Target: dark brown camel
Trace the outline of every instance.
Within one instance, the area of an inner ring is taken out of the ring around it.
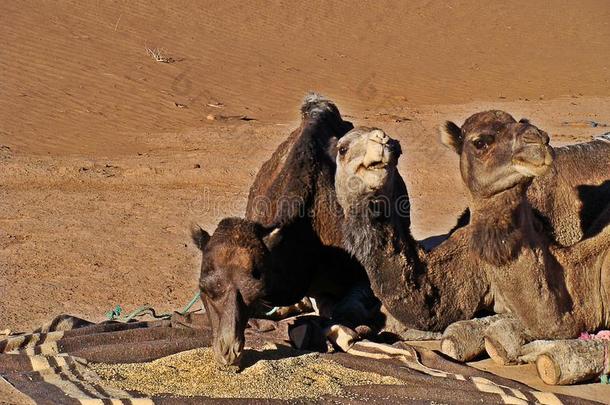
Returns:
[[[542,217],[548,225],[548,232],[562,245],[570,245],[582,239],[597,218],[610,204],[610,141],[601,137],[595,141],[555,148],[556,157],[554,165],[543,175],[534,178],[527,192],[528,198],[533,207]],[[447,121],[440,129],[442,142],[459,154],[463,154],[463,139],[477,135],[483,137],[488,134],[493,134],[503,127],[517,122],[511,115],[503,111],[493,110],[474,114],[465,121],[461,128],[451,121]],[[529,123],[524,118],[521,123]]]
[[[334,188],[335,161],[334,150],[337,140],[353,127],[350,123],[343,120],[336,106],[322,97],[313,94],[306,97],[301,109],[302,119],[301,124],[262,167],[250,190],[245,219],[229,218],[222,220],[211,238],[205,231],[195,230],[193,236],[203,252],[200,282],[203,302],[215,333],[214,348],[218,362],[231,364],[237,361],[244,344],[244,332],[249,316],[258,304],[277,306],[294,304],[306,295],[314,297],[320,305],[320,312],[336,322],[353,328],[368,322],[373,314],[377,314],[380,304],[370,290],[365,272],[360,264],[342,248],[342,213],[337,203]]]

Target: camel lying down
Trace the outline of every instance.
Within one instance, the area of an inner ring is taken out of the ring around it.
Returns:
[[[549,145],[548,135],[526,121],[518,122],[513,121],[472,132],[449,132],[443,139],[459,152],[462,177],[469,191],[471,216],[469,244],[471,253],[479,262],[494,289],[496,311],[504,312],[508,315],[462,322],[451,326],[462,333],[461,345],[468,347],[473,355],[483,347],[493,359],[502,364],[536,361],[540,375],[546,383],[560,384],[575,382],[608,372],[604,343],[594,340],[587,341],[555,340],[576,338],[584,331],[593,331],[610,327],[610,208],[606,208],[589,226],[584,239],[567,247],[561,245],[545,232],[544,224],[528,199],[528,189],[533,182],[551,171],[555,153]],[[604,136],[590,143],[588,148],[606,149],[610,144],[610,137]],[[554,339],[549,342],[531,342],[538,339]]]
[[[532,176],[544,174],[554,159],[546,135],[527,123],[510,123],[506,128],[498,127],[496,132],[487,134],[484,141],[472,139],[460,146],[464,153],[463,175],[473,197],[471,202],[472,218],[469,224],[456,230],[445,242],[427,253],[411,236],[407,190],[396,168],[401,146],[378,129],[356,128],[339,140],[335,184],[338,200],[344,212],[344,244],[366,268],[373,290],[393,317],[409,327],[426,330],[445,330],[442,346],[445,353],[462,360],[473,358],[485,350],[485,334],[491,347],[495,330],[498,336],[529,336],[522,343],[541,338],[555,339],[576,337],[580,331],[606,327],[610,316],[599,311],[610,303],[602,285],[608,285],[608,277],[595,284],[596,277],[607,276],[607,266],[602,263],[608,250],[608,230],[599,222],[597,235],[567,248],[555,244],[535,218],[525,194]],[[587,263],[591,270],[582,275],[566,269],[575,269],[574,263]],[[483,311],[496,311],[500,315],[467,321]],[[486,153],[495,150],[505,162]],[[578,288],[591,292],[585,298]],[[516,266],[525,266],[526,270],[515,272]],[[514,327],[514,333],[505,333],[508,327]],[[532,350],[542,345],[528,346]],[[591,349],[600,348],[595,342]]]

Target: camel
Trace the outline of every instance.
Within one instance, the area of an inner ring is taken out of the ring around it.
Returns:
[[[555,148],[555,163],[545,174],[534,178],[527,192],[528,198],[533,207],[545,220],[548,231],[558,243],[568,246],[582,239],[600,214],[610,203],[610,143],[601,138],[595,141]],[[492,134],[501,127],[518,122],[509,114],[498,110],[491,110],[474,114],[465,121],[461,128],[451,121],[447,121],[440,129],[442,142],[458,154],[462,154],[463,139],[476,135]],[[528,119],[521,119],[521,123],[528,123]],[[461,223],[467,222],[467,218],[463,218]],[[587,168],[582,168],[585,161]]]
[[[400,322],[411,328],[428,331],[442,331],[454,322],[469,319],[493,309],[493,292],[485,274],[471,257],[469,246],[469,226],[457,229],[447,240],[427,253],[410,233],[409,199],[406,186],[397,169],[397,162],[401,152],[400,144],[388,136],[381,129],[361,127],[353,130],[340,139],[337,145],[337,169],[335,177],[335,185],[338,201],[344,211],[343,235],[345,247],[364,265],[374,292],[390,314]]]
[[[470,195],[470,250],[480,262],[495,291],[494,300],[513,316],[485,330],[485,345],[491,357],[502,363],[532,360],[531,349],[540,352],[539,345],[522,346],[531,341],[541,339],[565,339],[576,338],[583,332],[591,332],[610,327],[610,216],[610,208],[606,208],[589,227],[584,239],[569,246],[561,246],[546,233],[541,218],[532,206],[529,187],[534,187],[538,178],[547,181],[555,176],[565,177],[564,173],[552,170],[554,156],[566,156],[555,152],[550,148],[548,135],[527,121],[506,121],[501,124],[472,131],[467,130],[451,138],[452,147],[460,151],[460,170]],[[551,346],[546,349],[549,353],[555,352],[555,357],[543,357],[538,371],[552,383],[562,380],[557,373],[562,364],[571,364],[563,370],[565,381],[577,381],[576,375],[585,377],[591,374],[586,366],[596,362],[581,360],[577,367],[573,365],[573,360],[557,355],[562,346]],[[610,143],[610,136],[605,135],[581,148],[596,156],[595,150],[605,151]],[[588,359],[579,342],[578,351]],[[598,344],[592,344],[597,353],[601,350]],[[606,155],[606,171],[610,168]]]
[[[203,302],[214,332],[213,345],[217,361],[222,364],[235,364],[238,360],[245,342],[244,332],[249,318],[256,308],[262,305],[269,307],[291,305],[306,296],[315,297],[321,314],[351,328],[374,326],[380,305],[370,289],[365,271],[359,263],[342,248],[342,214],[337,202],[334,189],[334,147],[338,139],[352,128],[351,122],[344,121],[334,103],[316,94],[310,94],[305,99],[301,108],[302,123],[277,149],[269,160],[263,165],[250,189],[245,218],[224,218],[212,236],[198,227],[192,230],[193,239],[203,252],[200,281]]]
[[[378,129],[356,128],[343,137],[338,144],[336,183],[337,198],[345,213],[344,240],[346,248],[362,262],[369,276],[373,290],[393,316],[410,327],[427,330],[445,330],[441,346],[443,352],[459,360],[469,360],[485,350],[484,332],[489,329],[498,331],[514,324],[515,318],[502,293],[502,284],[492,277],[485,263],[471,250],[472,240],[480,235],[483,229],[495,229],[496,225],[505,223],[496,218],[485,226],[470,223],[455,230],[448,239],[428,253],[414,240],[409,231],[410,220],[407,190],[396,168],[400,151],[399,144]],[[504,257],[513,251],[500,249],[504,244],[489,247],[489,258]],[[469,320],[486,311],[499,313],[500,315]],[[473,190],[478,187],[476,181],[470,181]],[[597,227],[599,230],[606,219],[602,219]]]

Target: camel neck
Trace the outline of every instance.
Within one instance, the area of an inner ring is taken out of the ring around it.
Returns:
[[[347,214],[344,226],[344,237],[346,247],[364,266],[375,294],[394,317],[409,327],[425,330],[436,330],[433,309],[434,303],[427,299],[426,291],[433,290],[425,273],[425,267],[420,261],[418,244],[411,235],[409,228],[410,221],[408,216],[401,215],[395,210],[390,210],[387,215],[380,215],[367,209],[362,212],[353,211]]]
[[[519,184],[490,197],[485,197],[471,196],[471,200],[470,209],[471,207],[473,221],[479,220],[490,216],[490,213],[497,214],[501,214],[505,216],[511,216],[517,211],[522,209],[523,203],[527,201],[526,193],[527,189],[527,185]]]
[[[344,244],[349,252],[355,256],[365,266],[375,270],[386,257],[405,252],[416,251],[416,244],[410,232],[410,219],[408,214],[397,212],[395,205],[388,201],[380,200],[370,200],[357,207],[353,207],[346,215],[344,226]]]
[[[530,239],[534,234],[533,212],[526,196],[527,185],[518,185],[488,198],[481,198],[473,197],[471,205],[472,215],[472,248],[476,254],[485,261],[496,266],[501,266],[515,260],[523,246],[531,243]]]
[[[575,336],[581,326],[573,320],[571,313],[573,301],[566,281],[571,270],[562,266],[549,248],[550,242],[536,217],[525,195],[526,186],[519,186],[501,193],[488,201],[479,202],[473,211],[472,224],[473,228],[471,248],[477,256],[489,265],[488,274],[510,309],[520,320],[525,327],[542,338]]]

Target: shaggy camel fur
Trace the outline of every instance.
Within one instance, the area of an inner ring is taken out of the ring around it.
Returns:
[[[565,246],[570,245],[582,239],[598,216],[610,203],[610,143],[607,138],[601,138],[595,141],[555,148],[556,157],[554,166],[544,174],[535,178],[528,190],[528,198],[534,209],[545,219],[549,226],[549,232],[557,242]],[[510,114],[497,110],[475,113],[465,121],[461,128],[451,121],[447,121],[440,129],[442,142],[461,155],[463,140],[473,136],[479,136],[482,140],[488,134],[494,134],[500,128],[517,122]],[[524,118],[521,123],[529,123]]]
[[[538,354],[543,346],[537,345],[522,347],[525,343],[537,339],[562,339],[578,337],[581,332],[610,327],[610,218],[610,208],[606,208],[590,226],[585,239],[567,247],[559,245],[548,236],[528,199],[527,189],[536,177],[545,176],[552,167],[554,153],[549,144],[548,135],[526,121],[505,123],[494,127],[494,131],[473,131],[453,140],[454,145],[461,151],[460,165],[462,176],[470,194],[471,223],[471,251],[480,260],[495,291],[496,306],[513,315],[490,325],[485,332],[485,343],[488,353],[496,360],[503,363],[532,360],[532,346]],[[583,369],[584,362],[563,359],[559,352],[569,353],[566,344],[547,346],[547,352],[539,363],[540,374],[550,382],[571,381],[590,375],[589,368]],[[602,137],[590,144],[589,149],[610,142],[610,137]],[[566,364],[563,378],[548,368]],[[592,343],[591,348],[599,353],[599,345]]]
[[[470,258],[468,227],[458,229],[444,242],[428,253],[413,239],[410,231],[409,201],[406,187],[397,170],[397,163],[401,150],[398,142],[390,138],[380,129],[356,128],[339,140],[335,184],[338,200],[345,214],[343,228],[345,246],[365,267],[373,290],[391,315],[408,327],[430,331],[441,331],[455,321],[473,318],[480,310],[492,310],[493,297],[486,275]]]
[[[194,229],[193,238],[203,252],[200,282],[203,303],[210,318],[215,335],[213,344],[217,360],[222,363],[236,363],[244,344],[244,331],[249,317],[258,305],[279,306],[294,304],[306,295],[316,298],[320,306],[320,313],[352,328],[369,323],[374,314],[378,314],[380,304],[370,289],[365,271],[360,264],[341,247],[341,224],[343,220],[334,191],[334,145],[353,126],[343,120],[336,106],[322,97],[313,94],[306,97],[301,109],[302,123],[262,167],[250,190],[245,219],[229,218],[222,220],[211,238],[204,230]]]
[[[610,280],[610,269],[602,266],[610,247],[610,226],[604,225],[608,219],[608,208],[603,212],[591,230],[591,236],[569,247],[558,246],[546,236],[528,200],[527,189],[534,177],[544,176],[551,167],[553,153],[548,143],[549,139],[545,132],[526,122],[505,124],[494,133],[469,135],[463,139],[461,163],[462,175],[471,195],[471,225],[474,229],[472,240],[472,250],[482,261],[490,265],[489,277],[501,287],[499,293],[503,300],[527,327],[539,337],[557,338],[577,336],[579,332],[595,330],[610,323],[610,285],[603,282]],[[602,144],[610,142],[610,138],[603,137],[597,141]],[[529,296],[537,299],[524,299]]]

